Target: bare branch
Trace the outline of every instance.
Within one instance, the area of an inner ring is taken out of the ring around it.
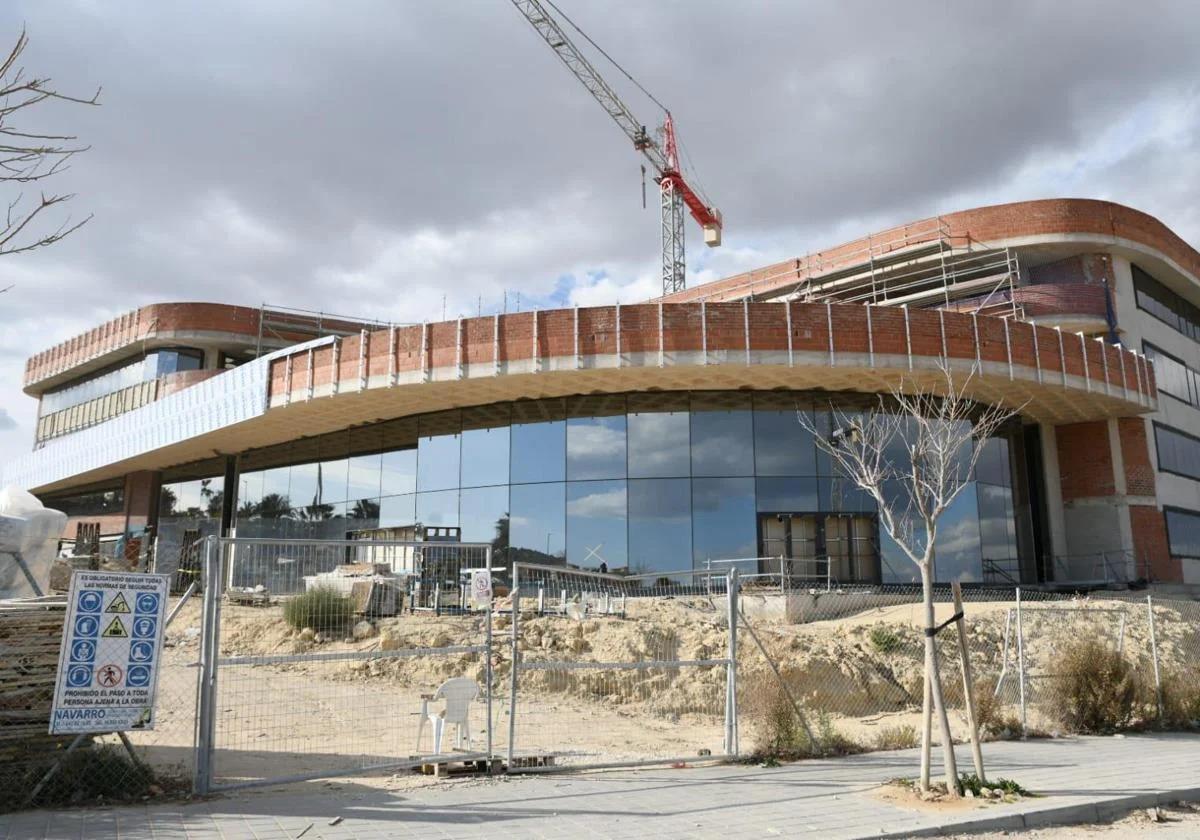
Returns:
[[[99,104],[100,88],[89,99],[63,93],[54,88],[50,79],[27,75],[19,61],[30,40],[23,28],[10,51],[0,64],[0,183],[22,184],[45,181],[68,170],[70,161],[75,155],[88,150],[89,146],[73,144],[75,134],[46,134],[19,130],[10,124],[13,115],[49,100],[94,106]],[[0,231],[0,256],[33,250],[59,241],[82,227],[92,216],[73,223],[69,215],[50,235],[33,234],[32,222],[44,220],[46,211],[73,198],[72,194],[41,196],[40,202],[25,211],[20,209],[22,195],[7,201],[4,226]],[[23,235],[34,235],[32,241],[19,239]]]

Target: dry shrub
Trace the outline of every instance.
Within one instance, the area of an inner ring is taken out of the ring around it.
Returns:
[[[1047,680],[1048,707],[1067,731],[1078,733],[1097,733],[1108,732],[1130,726],[1141,707],[1145,694],[1138,672],[1121,654],[1102,641],[1084,638],[1065,646],[1055,665],[1056,676]]]
[[[1162,679],[1162,691],[1163,711],[1159,722],[1164,726],[1171,728],[1193,728],[1200,727],[1200,672],[1192,669],[1165,674]]]
[[[1010,711],[1006,710],[1003,702],[996,694],[996,680],[992,677],[975,682],[974,691],[976,721],[979,728],[981,738],[988,740],[1003,740],[1017,738],[1021,733],[1021,724],[1019,718]]]
[[[881,729],[875,736],[872,747],[876,750],[895,750],[912,748],[918,746],[920,742],[920,736],[916,728],[910,725],[900,725]]]
[[[753,757],[757,760],[796,759],[808,757],[855,754],[864,751],[864,746],[838,731],[828,712],[805,710],[816,742],[810,740],[789,697],[776,678],[766,678],[746,681],[749,687],[741,702],[741,707],[749,716],[755,736]]]

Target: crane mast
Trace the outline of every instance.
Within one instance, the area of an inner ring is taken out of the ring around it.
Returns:
[[[720,245],[723,224],[719,211],[708,205],[683,177],[679,163],[674,126],[669,110],[664,116],[661,146],[649,136],[644,126],[576,46],[539,0],[510,0],[568,69],[588,91],[655,169],[660,189],[663,295],[683,290],[686,286],[684,207],[702,227],[706,244],[712,247]]]

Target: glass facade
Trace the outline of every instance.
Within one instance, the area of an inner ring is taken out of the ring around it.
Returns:
[[[830,397],[788,392],[667,392],[530,400],[438,413],[362,427],[243,456],[237,512],[239,536],[339,538],[380,529],[401,529],[410,534],[425,526],[459,528],[463,540],[493,542],[498,565],[512,561],[553,563],[645,573],[703,566],[710,561],[746,559],[743,571],[757,571],[756,556],[779,553],[771,547],[784,516],[790,517],[790,540],[798,545],[811,530],[811,544],[830,554],[846,552],[841,578],[906,582],[915,578],[915,566],[877,532],[872,500],[834,471],[797,418],[801,411],[823,428],[830,427],[828,411],[814,411],[814,401],[827,406]],[[983,580],[989,564],[1017,567],[1009,443],[1005,439],[985,442],[977,474],[941,522],[937,547],[939,579]]]
[[[203,352],[198,350],[178,349],[162,349],[151,351],[133,361],[127,361],[92,374],[65,386],[42,395],[39,405],[39,415],[44,416],[161,376],[182,371],[201,369],[203,364]]]

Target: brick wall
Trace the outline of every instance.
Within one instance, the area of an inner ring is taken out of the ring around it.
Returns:
[[[1200,253],[1154,217],[1131,208],[1111,202],[1085,199],[1045,199],[970,209],[900,226],[796,259],[792,259],[674,293],[664,298],[674,302],[698,300],[731,300],[753,294],[760,295],[789,286],[839,267],[864,261],[869,250],[880,256],[879,242],[894,242],[903,247],[934,241],[948,233],[951,242],[957,245],[972,243],[994,244],[1021,237],[1054,234],[1088,234],[1129,239],[1154,249],[1172,259],[1194,276],[1200,277]]]
[[[1117,422],[1125,473],[1127,494],[1134,496],[1156,496],[1155,466],[1151,461],[1146,431],[1146,422],[1141,418],[1121,418]]]
[[[1181,561],[1171,557],[1169,551],[1164,517],[1161,511],[1153,506],[1136,505],[1129,507],[1135,555],[1140,565],[1138,572],[1139,576],[1143,575],[1148,567],[1152,581],[1183,582]]]
[[[1069,502],[1080,498],[1109,497],[1116,494],[1113,465],[1106,421],[1101,420],[1082,423],[1067,424],[1056,427],[1056,436],[1063,502]]]

